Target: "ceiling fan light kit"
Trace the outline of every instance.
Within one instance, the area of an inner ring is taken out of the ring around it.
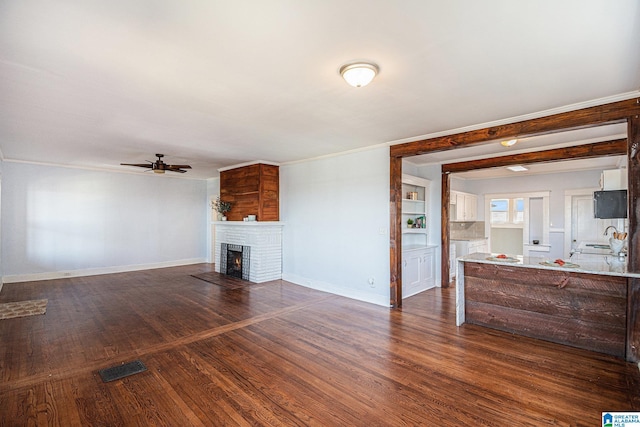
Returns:
[[[379,70],[378,66],[372,63],[362,62],[358,62],[356,63],[351,63],[343,65],[340,69],[340,73],[341,75],[347,83],[354,87],[363,87],[369,84],[377,74]]]
[[[155,162],[147,161],[148,163],[139,164],[135,164],[121,163],[121,165],[130,166],[140,167],[150,169],[157,174],[163,174],[167,171],[175,172],[179,173],[183,173],[188,172],[183,169],[191,169],[191,165],[170,165],[163,162],[162,159],[165,156],[162,154],[156,154],[157,159]]]

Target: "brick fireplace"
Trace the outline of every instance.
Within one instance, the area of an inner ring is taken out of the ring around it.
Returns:
[[[252,282],[257,283],[281,279],[282,275],[282,228],[284,224],[280,222],[236,221],[222,221],[214,223],[216,244],[215,253],[215,271],[224,274],[228,274],[229,247],[236,252],[244,252],[246,259],[242,258],[243,269],[248,266],[248,275],[241,277]],[[238,271],[233,267],[238,264],[237,258],[232,258],[236,260],[231,263],[231,271]]]

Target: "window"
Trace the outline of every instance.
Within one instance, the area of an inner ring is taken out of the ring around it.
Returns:
[[[515,198],[517,199],[513,199],[513,204],[514,208],[513,213],[513,218],[512,222],[517,224],[519,223],[520,224],[524,222],[524,199],[522,198]]]
[[[508,210],[509,203],[509,199],[492,199],[490,207],[491,211],[491,224],[504,223],[508,222],[509,216],[509,208]]]
[[[501,198],[499,199],[491,199],[490,204],[491,219],[491,224],[522,224],[524,221],[524,198]]]

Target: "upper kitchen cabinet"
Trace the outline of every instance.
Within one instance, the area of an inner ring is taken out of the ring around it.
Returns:
[[[600,182],[601,189],[605,191],[610,190],[624,190],[628,188],[628,177],[626,169],[617,169],[613,170],[606,170],[602,171],[601,175]]]
[[[451,191],[450,196],[450,221],[476,221],[478,216],[477,211],[477,207],[478,199],[477,195],[473,194],[455,191]]]
[[[428,239],[427,227],[428,209],[429,189],[431,181],[426,179],[410,175],[404,174],[402,176],[402,227],[403,233],[402,238],[403,248],[410,248],[423,247],[427,245]]]

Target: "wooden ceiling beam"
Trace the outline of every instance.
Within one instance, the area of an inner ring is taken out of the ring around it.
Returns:
[[[480,129],[472,131],[411,142],[390,146],[390,157],[408,157],[453,149],[480,143],[498,140],[502,140],[554,133],[564,131],[626,122],[629,117],[640,114],[640,97],[632,99],[596,106],[581,109],[523,121]]]
[[[627,155],[627,138],[596,143],[525,153],[461,162],[446,164],[442,164],[442,173],[450,173],[465,172],[485,168],[502,167],[519,164],[526,164],[561,161],[592,158],[615,155]]]

